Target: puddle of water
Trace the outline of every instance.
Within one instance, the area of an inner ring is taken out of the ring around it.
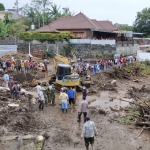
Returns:
[[[120,110],[120,108],[123,108],[129,105],[129,103],[124,101],[122,101],[115,99],[112,101],[110,101],[111,98],[109,97],[110,95],[108,91],[104,91],[99,94],[101,94],[100,97],[95,96],[91,96],[87,97],[87,101],[91,101],[92,99],[95,101],[91,102],[90,107],[93,107],[100,106],[100,108],[104,109],[106,111],[110,111],[111,109],[111,108],[116,110]]]

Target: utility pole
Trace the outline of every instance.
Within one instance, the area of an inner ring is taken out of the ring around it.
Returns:
[[[18,4],[19,4],[18,0],[16,0],[15,4],[14,2],[17,12],[17,16],[19,19],[19,9]]]

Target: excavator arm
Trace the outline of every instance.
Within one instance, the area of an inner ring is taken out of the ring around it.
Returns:
[[[56,74],[57,65],[57,61],[59,61],[63,63],[64,64],[70,65],[70,62],[67,57],[62,56],[58,54],[54,54],[53,61],[53,68]]]

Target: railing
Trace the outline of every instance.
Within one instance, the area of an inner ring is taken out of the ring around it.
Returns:
[[[116,46],[123,46],[121,47],[130,46],[134,46],[134,44],[137,44],[133,41],[117,41],[116,44]]]
[[[103,46],[108,45],[115,45],[116,43],[116,41],[114,40],[101,40],[87,39],[71,39],[68,41],[72,44],[94,44],[105,45]]]

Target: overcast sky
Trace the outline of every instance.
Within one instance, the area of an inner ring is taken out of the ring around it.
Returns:
[[[85,14],[85,15],[91,19],[104,20],[109,20],[113,22],[114,23],[127,24],[132,25],[136,17],[136,14],[137,12],[142,10],[143,8],[150,7],[150,0],[50,0],[54,3],[62,8],[65,7],[69,7],[71,12],[73,12],[76,14],[80,12],[80,11]],[[0,0],[0,3],[2,3],[4,4],[6,9],[11,8],[15,5],[14,4],[15,0]],[[29,3],[30,5],[31,1],[32,0],[19,0],[19,7],[22,7],[24,4]]]

